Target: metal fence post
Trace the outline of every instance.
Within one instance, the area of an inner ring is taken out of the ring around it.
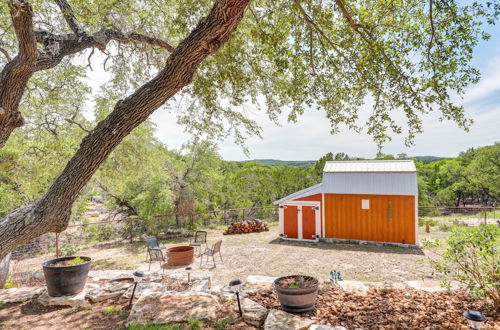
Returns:
[[[56,233],[55,236],[56,253],[56,258],[59,258],[60,255],[59,250],[59,233]]]

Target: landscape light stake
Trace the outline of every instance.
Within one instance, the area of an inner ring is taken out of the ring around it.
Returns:
[[[232,292],[235,292],[237,298],[239,314],[241,318],[242,316],[242,312],[239,294],[240,287],[242,283],[242,281],[240,280],[232,280],[231,282],[230,280],[229,287],[230,287]]]
[[[128,306],[132,307],[132,304],[136,289],[139,279],[137,278],[141,278],[144,277],[144,272],[140,271],[135,271],[133,274],[135,278],[133,291],[130,299],[129,304]]]
[[[468,310],[463,313],[463,316],[468,320],[468,324],[471,329],[480,329],[484,327],[484,324],[486,320],[486,318],[481,312],[474,310]]]
[[[187,272],[187,281],[189,284],[190,280],[190,272],[192,269],[192,267],[186,267],[185,269]]]

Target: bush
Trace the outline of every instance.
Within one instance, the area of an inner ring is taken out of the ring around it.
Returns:
[[[72,256],[76,254],[80,249],[79,246],[72,244],[65,244],[61,247],[61,251],[63,255],[68,256]]]
[[[84,232],[89,235],[89,240],[99,242],[110,240],[113,234],[113,227],[108,223],[105,224],[96,224],[84,226],[83,229]]]
[[[445,232],[449,231],[450,230],[452,226],[451,226],[448,224],[444,222],[443,222],[439,224],[439,230]]]
[[[500,308],[500,257],[500,227],[496,225],[481,225],[475,228],[455,227],[451,228],[451,234],[447,240],[449,247],[444,253],[442,261],[434,263],[437,269],[449,277],[465,285],[470,292],[478,297],[485,297],[491,299],[497,309]],[[449,286],[449,281],[445,281]]]

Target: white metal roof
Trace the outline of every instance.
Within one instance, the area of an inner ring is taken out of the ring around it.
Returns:
[[[330,161],[326,162],[323,172],[335,173],[356,172],[416,172],[416,168],[414,164],[413,160],[366,160],[362,161]]]
[[[286,201],[293,200],[303,197],[312,195],[317,194],[322,192],[322,183],[320,183],[315,185],[296,192],[274,202],[276,205]]]

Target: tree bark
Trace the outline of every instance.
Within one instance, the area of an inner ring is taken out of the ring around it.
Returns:
[[[121,141],[126,136],[136,127],[147,119],[149,115],[185,86],[191,82],[197,66],[208,56],[214,53],[227,41],[242,19],[244,11],[250,0],[217,0],[213,6],[209,15],[201,20],[189,36],[180,43],[169,57],[165,68],[131,95],[117,103],[109,116],[99,123],[82,141],[80,147],[60,175],[46,193],[33,204],[17,209],[0,220],[0,259],[17,247],[47,232],[61,232],[66,228],[69,220],[71,207],[80,191],[84,187],[101,164]]]
[[[11,254],[9,253],[2,259],[0,259],[0,288],[2,288],[8,278],[9,268],[10,264],[10,260]]]

